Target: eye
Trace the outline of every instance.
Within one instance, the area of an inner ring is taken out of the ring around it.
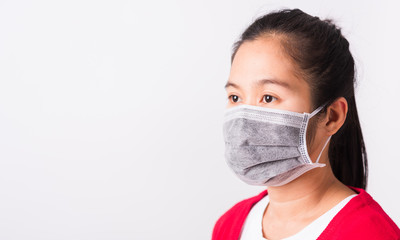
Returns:
[[[270,95],[264,95],[263,98],[263,102],[268,103],[270,103],[278,99]]]
[[[239,102],[240,98],[236,95],[230,95],[228,98],[234,103]]]

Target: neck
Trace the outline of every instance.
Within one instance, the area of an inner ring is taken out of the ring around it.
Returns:
[[[327,171],[328,166],[312,170],[304,174],[300,177],[289,183],[282,186],[276,187],[268,187],[269,197],[271,201],[284,202],[300,199],[305,197],[309,197],[322,194],[336,182],[334,176]]]
[[[268,190],[269,199],[270,203],[268,207],[270,214],[275,215],[275,218],[286,219],[290,219],[297,216],[307,217],[317,212],[321,212],[334,206],[346,197],[354,193],[353,191],[337,180],[333,173],[328,163],[327,166],[311,170],[295,180],[287,184],[277,187],[269,187]]]

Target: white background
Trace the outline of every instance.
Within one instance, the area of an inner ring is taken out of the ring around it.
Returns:
[[[368,192],[373,196],[396,223],[400,224],[400,195],[399,96],[400,84],[399,69],[400,39],[398,27],[400,20],[395,1],[263,1],[210,1],[10,1],[0,0],[0,239],[209,239],[215,222],[221,214],[238,201],[259,193],[264,188],[248,186],[233,175],[225,164],[222,134],[222,116],[226,101],[223,87],[229,75],[231,46],[238,36],[258,15],[284,7],[299,8],[313,15],[334,18],[351,44],[351,49],[357,62],[359,82],[357,93],[358,106],[369,157],[370,173]]]

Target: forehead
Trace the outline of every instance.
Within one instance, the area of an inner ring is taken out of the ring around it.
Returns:
[[[238,49],[233,60],[230,73],[229,82],[233,82],[238,85],[252,85],[260,79],[277,79],[284,81],[294,89],[304,87],[309,85],[305,81],[296,75],[296,66],[283,50],[278,37],[264,37],[250,41],[245,41]]]

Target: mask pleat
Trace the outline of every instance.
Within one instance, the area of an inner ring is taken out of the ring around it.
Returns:
[[[264,122],[260,122],[253,120],[238,118],[239,119],[234,119],[225,123],[223,127],[224,134],[224,138],[225,142],[235,145],[243,146],[250,145],[257,145],[280,146],[299,146],[299,138],[300,128],[271,123]]]
[[[226,150],[227,158],[231,160],[229,162],[233,163],[236,167],[245,169],[258,164],[269,162],[277,162],[283,160],[291,159],[301,157],[297,147],[275,146],[271,147],[259,146],[234,146],[226,143],[227,152]]]

